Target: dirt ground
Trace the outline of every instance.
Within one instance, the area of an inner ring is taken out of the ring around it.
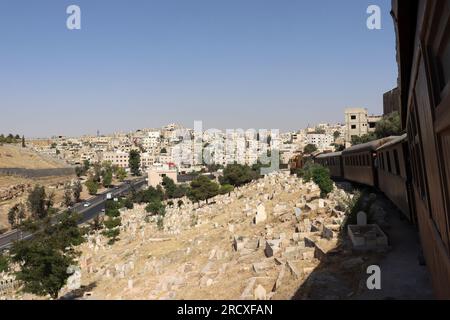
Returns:
[[[17,145],[9,145],[5,144],[0,147],[0,168],[17,168],[38,169],[42,169],[57,168],[62,167],[62,164],[59,162],[50,158],[44,157],[31,150],[27,148],[22,148]]]

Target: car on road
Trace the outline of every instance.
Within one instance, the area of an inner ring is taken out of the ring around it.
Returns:
[[[88,203],[87,201],[86,204],[85,202],[83,206],[85,207],[89,207],[90,205],[89,201]]]

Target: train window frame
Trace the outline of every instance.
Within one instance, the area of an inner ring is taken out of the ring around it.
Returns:
[[[386,156],[387,164],[388,172],[391,173],[392,173],[392,168],[391,163],[390,159],[391,161],[390,152],[388,151],[386,151]]]
[[[394,164],[396,172],[396,175],[401,176],[400,165],[399,159],[398,152],[395,148],[393,151],[394,160]]]
[[[429,68],[431,77],[430,81],[434,83],[432,93],[433,107],[437,108],[445,97],[446,95],[450,94],[450,65],[449,61],[450,53],[450,23],[448,20],[448,16],[450,13],[450,3],[443,1],[441,2],[437,2],[433,9],[434,12],[432,13],[433,19],[430,25],[430,30],[426,36],[421,39],[422,54]],[[442,32],[439,30],[445,30]]]

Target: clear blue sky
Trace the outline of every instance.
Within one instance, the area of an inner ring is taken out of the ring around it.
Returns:
[[[395,37],[390,11],[390,0],[315,0],[85,0],[0,0],[0,132],[11,132],[33,136],[96,134],[97,128],[103,133],[147,127],[158,127],[175,121],[193,128],[193,120],[203,120],[205,128],[260,128],[290,130],[321,122],[342,122],[344,107],[367,107],[370,113],[382,113],[382,94],[396,86]],[[66,28],[66,7],[71,4],[80,5],[82,13],[82,30],[72,32]],[[382,8],[382,30],[367,30],[367,6],[375,3]]]

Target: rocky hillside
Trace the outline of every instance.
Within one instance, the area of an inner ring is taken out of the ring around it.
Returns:
[[[122,211],[122,223],[119,241],[110,246],[100,232],[90,236],[87,243],[81,246],[82,255],[80,259],[82,285],[90,291],[84,295],[96,299],[290,299],[308,276],[320,264],[322,256],[336,247],[337,235],[345,213],[336,210],[342,198],[347,196],[344,191],[337,189],[326,199],[319,199],[320,191],[314,183],[302,183],[301,179],[282,173],[277,173],[251,183],[227,195],[215,197],[209,204],[195,205],[184,199],[184,206],[169,208],[164,219],[164,230],[158,230],[155,217],[147,217],[143,206],[136,205],[134,209]]]

